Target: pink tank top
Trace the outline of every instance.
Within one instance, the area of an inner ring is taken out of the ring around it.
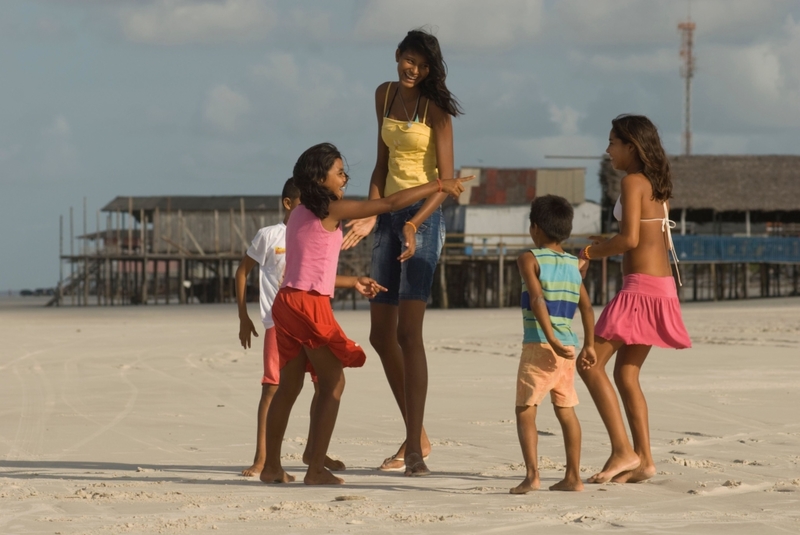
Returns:
[[[330,232],[323,227],[320,219],[300,203],[291,213],[286,230],[286,266],[282,287],[289,287],[306,291],[315,291],[322,295],[333,296],[340,248],[343,240],[341,229]]]

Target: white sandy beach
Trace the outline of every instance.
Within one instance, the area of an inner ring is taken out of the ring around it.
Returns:
[[[514,387],[522,331],[518,309],[429,311],[424,325],[431,373],[426,424],[434,446],[429,462],[433,477],[414,479],[374,470],[402,439],[402,424],[375,353],[369,347],[366,367],[347,371],[347,384],[330,452],[348,465],[343,487],[269,486],[237,474],[252,461],[261,364],[261,338],[249,352],[238,347],[236,309],[229,305],[46,309],[21,300],[3,301],[0,314],[0,534],[213,533],[537,533],[599,532],[760,534],[800,532],[800,298],[684,305],[684,316],[696,347],[685,351],[654,349],[644,369],[643,386],[649,401],[653,449],[659,472],[652,481],[633,485],[588,485],[584,493],[535,492],[521,497],[506,494],[525,475],[514,423]],[[579,415],[584,430],[582,468],[587,476],[602,465],[609,452],[608,440],[588,393],[578,378]],[[540,453],[544,488],[561,478],[564,453],[558,425],[547,401],[540,412]],[[302,480],[300,456],[307,431],[311,387],[308,383],[294,411],[283,450],[285,467]],[[368,346],[368,312],[336,311],[342,326],[352,338]]]

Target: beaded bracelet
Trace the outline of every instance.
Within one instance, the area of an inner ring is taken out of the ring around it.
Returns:
[[[416,234],[418,230],[416,225],[411,221],[410,220],[405,222],[405,225],[407,225],[411,226],[414,230],[414,231]]]
[[[583,249],[582,249],[579,256],[584,259],[587,260],[591,260],[591,256],[589,254],[589,249],[592,245],[588,245]]]

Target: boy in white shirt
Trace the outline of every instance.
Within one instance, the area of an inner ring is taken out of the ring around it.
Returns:
[[[246,253],[243,257],[236,272],[236,292],[239,320],[239,339],[243,348],[251,348],[251,336],[258,337],[258,333],[247,312],[246,299],[247,277],[256,264],[260,266],[259,287],[260,314],[265,331],[263,355],[264,372],[262,379],[262,392],[258,407],[258,417],[256,451],[252,465],[241,472],[243,476],[258,476],[262,471],[266,456],[266,423],[269,406],[280,382],[280,361],[275,330],[271,312],[273,303],[283,279],[285,268],[285,242],[286,224],[294,208],[300,204],[300,192],[289,178],[282,189],[281,200],[285,213],[283,223],[262,228],[258,231]],[[336,276],[336,288],[352,288],[370,299],[385,289],[368,277]],[[344,463],[326,456],[325,467],[333,471],[345,470]],[[302,460],[307,463],[312,436],[308,438]],[[311,407],[312,415],[317,399],[317,382]],[[316,380],[312,371],[312,380]]]
[[[259,298],[261,319],[265,330],[263,354],[263,363],[262,392],[258,408],[258,418],[256,452],[252,466],[240,472],[244,476],[259,476],[264,464],[266,455],[266,420],[269,406],[280,381],[280,362],[274,325],[271,312],[273,303],[282,281],[285,268],[285,240],[286,224],[292,211],[300,202],[300,192],[289,178],[282,189],[281,200],[285,213],[284,220],[279,224],[262,228],[258,231],[246,253],[243,257],[236,272],[236,290],[239,320],[239,339],[245,350],[251,346],[251,336],[259,337],[257,331],[247,312],[246,299],[246,289],[247,277],[257,263],[260,269],[259,282]]]

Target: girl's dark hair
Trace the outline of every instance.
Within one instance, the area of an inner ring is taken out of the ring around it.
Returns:
[[[571,236],[573,222],[574,210],[568,200],[562,197],[553,195],[545,195],[534,199],[531,204],[530,217],[529,215],[531,227],[535,224],[551,239],[559,243],[563,242]]]
[[[623,114],[612,120],[612,129],[617,138],[626,143],[633,144],[636,150],[637,155],[643,166],[642,173],[650,181],[653,193],[652,200],[663,202],[671,198],[672,188],[670,165],[659,136],[656,126],[645,116]]]
[[[328,216],[330,201],[336,200],[336,196],[323,185],[329,171],[337,159],[343,159],[337,148],[332,143],[322,143],[311,147],[301,154],[293,169],[293,180],[294,184],[300,192],[301,203],[316,216],[322,219]]]
[[[457,100],[446,87],[445,81],[447,73],[447,67],[442,55],[438,40],[435,36],[422,29],[416,29],[408,32],[406,36],[398,45],[398,49],[401,54],[409,50],[420,54],[426,57],[429,65],[429,74],[419,85],[421,94],[433,102],[441,109],[454,117],[464,113]]]

